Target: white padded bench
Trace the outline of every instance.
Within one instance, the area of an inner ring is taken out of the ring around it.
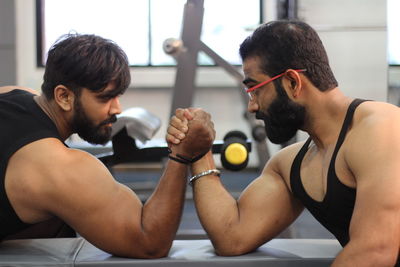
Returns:
[[[249,266],[280,267],[293,266],[300,267],[329,266],[341,248],[340,244],[335,240],[331,239],[275,239],[265,244],[255,251],[245,255],[230,257],[221,257],[216,255],[209,240],[175,240],[168,256],[160,259],[135,259],[115,257],[95,247],[82,238],[60,238],[56,239],[35,239],[11,240],[0,243],[0,266],[103,266],[166,266],[170,267],[181,266],[205,266],[209,267],[218,266]]]

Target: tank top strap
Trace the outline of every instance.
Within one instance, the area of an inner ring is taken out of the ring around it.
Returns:
[[[291,166],[290,177],[290,187],[294,196],[298,197],[299,199],[305,192],[301,189],[303,189],[300,179],[299,180],[300,176],[301,163],[307,151],[312,140],[310,136],[303,145],[300,150],[297,154]]]
[[[326,202],[330,202],[333,196],[332,195],[333,188],[337,188],[339,186],[343,189],[343,185],[337,176],[335,168],[335,164],[337,155],[340,148],[343,143],[349,128],[352,122],[355,110],[360,104],[369,100],[354,99],[349,106],[343,123],[342,128],[339,134],[334,151],[332,155],[328,171],[328,175],[327,180],[328,186],[325,199]],[[344,186],[346,189],[351,191],[352,189],[346,186]]]
[[[300,150],[296,156],[292,164],[290,174],[290,186],[293,194],[297,197],[301,197],[308,196],[304,190],[303,186],[300,179],[300,175],[301,163],[307,151],[312,140],[310,136]],[[358,99],[354,99],[349,106],[337,141],[330,163],[329,172],[332,172],[334,169],[334,165],[338,151],[344,140],[349,127],[351,124],[354,113],[356,108],[362,103],[369,100]]]
[[[362,103],[369,100],[358,99],[354,99],[349,106],[343,123],[342,128],[339,135],[335,148],[332,159],[333,160],[337,153],[344,140],[347,133],[349,127],[350,127],[353,117],[355,111],[358,106]]]

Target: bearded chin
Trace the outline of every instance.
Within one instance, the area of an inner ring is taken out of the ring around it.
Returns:
[[[97,144],[104,145],[110,140],[111,136],[111,131],[112,131],[111,127],[99,125],[97,126],[90,123],[90,121],[86,120],[79,120],[78,118],[78,123],[75,124],[77,134],[84,140],[92,144]],[[85,122],[87,123],[82,123]]]
[[[270,118],[265,118],[264,121],[266,133],[268,138],[272,143],[277,144],[281,144],[287,142],[295,136],[297,132],[298,128],[299,127],[288,127],[284,125],[280,124],[276,124],[272,123]]]
[[[105,125],[116,121],[115,116],[108,120],[103,122],[98,125],[93,124],[93,123],[86,114],[79,100],[74,102],[75,108],[75,112],[72,123],[72,127],[75,132],[84,140],[92,144],[97,144],[104,145],[110,140],[112,131],[111,127]]]
[[[277,97],[271,104],[266,113],[258,112],[257,118],[262,119],[264,121],[266,133],[269,140],[273,143],[277,144],[281,144],[287,142],[294,137],[298,129],[301,129],[304,124],[305,118],[305,108],[289,99],[285,92],[278,84],[277,91],[281,89]]]

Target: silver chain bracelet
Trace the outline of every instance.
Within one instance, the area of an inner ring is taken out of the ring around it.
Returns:
[[[192,187],[193,182],[198,179],[204,176],[206,176],[212,174],[213,174],[219,177],[220,175],[220,171],[216,169],[211,169],[200,173],[193,176],[189,179],[189,185],[191,185]]]

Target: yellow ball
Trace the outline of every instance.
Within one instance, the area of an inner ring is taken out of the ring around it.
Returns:
[[[228,146],[227,147],[225,151],[225,157],[228,163],[229,162],[230,164],[237,165],[242,164],[247,158],[247,154],[248,154],[247,150],[245,146],[239,143],[233,143]]]

